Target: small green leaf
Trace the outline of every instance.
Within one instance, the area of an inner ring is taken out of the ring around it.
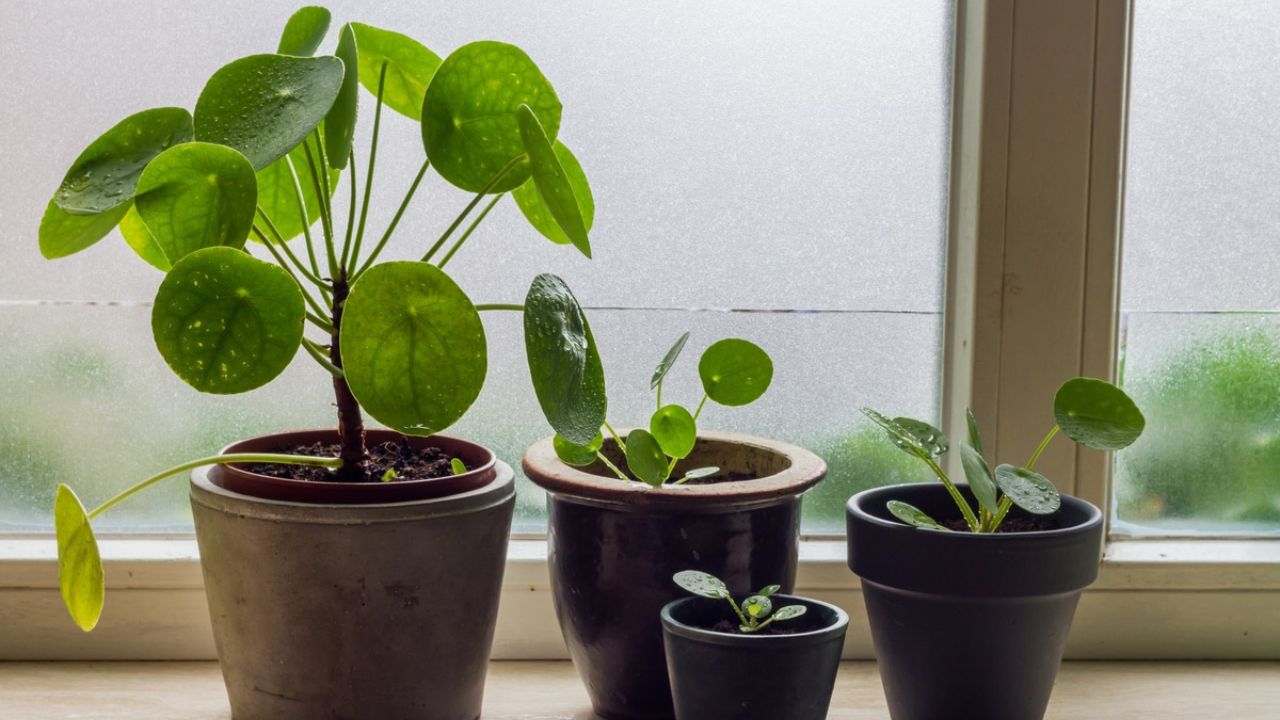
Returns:
[[[971,409],[966,408],[966,418],[970,445],[979,455],[983,455],[983,448],[979,428],[975,417]]]
[[[142,111],[123,120],[99,137],[83,151],[66,174],[54,197],[55,204],[71,214],[86,215],[101,213],[123,206],[133,198],[138,179],[149,162],[164,150],[192,139],[192,117],[185,109],[165,107]]]
[[[676,584],[692,594],[713,599],[723,599],[731,596],[724,582],[712,575],[699,571],[687,570],[676,573],[673,577]]]
[[[328,31],[331,20],[330,12],[325,8],[317,6],[306,6],[295,12],[287,22],[278,46],[277,53],[282,55],[311,56],[319,47]]]
[[[778,609],[772,616],[775,622],[783,621],[793,619],[804,615],[807,611],[807,607],[800,605],[790,605]]]
[[[359,278],[346,302],[339,336],[343,366],[350,389],[369,414],[386,425],[408,435],[430,435],[449,427],[465,413],[480,393],[487,371],[487,354],[483,323],[470,299],[447,274],[435,266],[421,262],[389,262],[373,266]]]
[[[175,264],[159,287],[152,313],[152,327],[156,345],[164,359],[178,376],[201,392],[224,394],[244,392],[268,383],[286,368],[299,348],[303,333],[304,301],[297,284],[285,270],[230,247],[210,247],[191,253]]]
[[[746,340],[730,338],[721,340],[713,344],[704,352],[699,362],[699,372],[705,392],[714,402],[729,406],[741,406],[751,403],[763,395],[771,383],[773,372],[773,364],[767,353],[760,347]]]
[[[597,454],[603,445],[603,435],[598,432],[591,442],[585,445],[578,445],[570,442],[557,433],[553,439],[553,446],[559,459],[569,465],[579,467],[590,465],[596,460]]]
[[[320,217],[320,205],[315,185],[310,179],[305,146],[300,144],[283,157],[257,172],[258,204],[273,223],[286,241],[296,237],[303,232],[304,226],[298,206],[293,178],[288,163],[291,159],[298,175],[298,186],[301,190],[307,211],[306,226],[311,227]],[[340,172],[330,169],[329,188],[332,192],[336,187]],[[257,240],[256,236],[250,235],[250,240]]]
[[[768,585],[758,591],[756,594],[765,597],[769,597],[781,591],[781,586],[776,584]]]
[[[436,71],[425,93],[422,116],[422,134],[428,158],[441,176],[454,185],[471,192],[479,192],[511,160],[526,153],[517,118],[519,106],[527,105],[536,113],[548,138],[554,140],[558,133],[561,115],[561,103],[550,83],[527,55],[516,46],[492,41],[481,41],[465,45],[448,56]],[[514,190],[531,176],[526,162],[504,177],[490,192],[499,193]]]
[[[871,408],[863,407],[861,412],[886,431],[894,445],[906,452],[922,460],[932,461],[933,457],[931,449],[924,446],[915,435],[900,425],[893,419],[887,417]]]
[[[1078,377],[1064,383],[1055,395],[1054,412],[1057,423],[1068,436],[1077,443],[1099,450],[1119,450],[1132,444],[1142,433],[1145,427],[1145,418],[1129,396],[1111,383],[1092,378]]]
[[[983,457],[972,446],[961,444],[961,462],[970,488],[981,505],[991,513],[997,512],[998,505],[997,490],[990,468]]]
[[[341,30],[335,56],[343,62],[344,74],[340,89],[324,121],[324,145],[329,165],[336,170],[346,168],[352,146],[357,119],[359,94],[358,55],[355,33],[349,23]]]
[[[915,438],[917,446],[923,448],[932,456],[938,457],[949,451],[950,447],[949,439],[939,429],[925,422],[904,417],[897,417],[892,420],[897,426]]]
[[[226,145],[239,151],[259,170],[267,166],[300,144],[325,118],[341,88],[344,73],[342,61],[335,57],[306,58],[283,55],[254,55],[234,61],[218,70],[204,87],[197,102],[194,115],[195,138],[204,142]]]
[[[689,481],[712,476],[720,472],[720,468],[716,466],[709,466],[692,469],[686,472],[675,484],[684,484]]]
[[[1014,504],[1032,514],[1047,515],[1056,512],[1061,504],[1060,494],[1054,485],[1047,478],[1031,470],[1002,463],[996,468],[995,475],[996,484]]]
[[[442,60],[433,52],[415,40],[402,34],[359,23],[352,23],[359,52],[359,75],[361,84],[376,97],[384,63],[386,67],[382,98],[383,104],[416,121],[420,121],[426,90]]]
[[[575,194],[575,188],[536,115],[527,105],[521,105],[517,113],[518,123],[534,185],[543,202],[558,226],[577,249],[590,259],[591,253],[587,229],[580,203]]]
[[[656,440],[648,431],[639,428],[631,430],[626,439],[626,456],[628,468],[638,479],[654,487],[660,486],[667,480],[669,467],[667,458]]]
[[[673,345],[656,367],[651,380],[651,390],[656,389],[663,380],[668,372],[680,355],[690,336],[690,333],[686,331]]]
[[[146,169],[138,183],[136,205],[138,214],[171,264],[176,263],[192,251],[215,246],[242,248],[253,223],[257,199],[256,177],[253,168],[240,153],[228,147],[200,142],[191,142],[174,147],[157,156]]]
[[[392,468],[388,468],[381,477],[381,482],[385,483],[390,482],[395,479],[397,475],[396,471]]]
[[[552,428],[569,442],[581,445],[589,444],[605,422],[607,406],[603,368],[587,319],[570,289],[560,278],[548,273],[535,277],[525,300],[524,325],[527,358],[534,388],[543,412]]]
[[[457,458],[451,458],[451,469],[454,475],[462,475],[468,471],[464,462]]]
[[[119,225],[120,232],[127,243],[144,261],[163,272],[168,272],[172,266],[160,245],[137,213],[136,207],[131,206]]]
[[[890,513],[906,524],[919,528],[946,531],[950,530],[934,520],[921,510],[905,502],[890,499],[887,504]]]
[[[73,620],[85,633],[94,629],[100,617],[104,602],[104,587],[103,568],[98,546],[86,510],[72,490],[66,484],[59,484],[55,498],[54,517],[57,540],[60,591],[65,605]]]
[[[40,252],[46,259],[54,259],[71,255],[91,246],[111,232],[123,219],[132,206],[127,203],[102,213],[91,215],[75,215],[61,209],[52,198],[47,205],[39,227],[38,236]]]
[[[522,212],[531,225],[545,237],[557,244],[571,244],[571,239],[558,224],[534,180],[530,179],[511,192]],[[585,229],[588,233],[593,225],[595,209],[594,199],[584,171],[576,158],[564,144],[557,140],[552,147],[563,169],[580,211]]]
[[[693,449],[697,440],[697,427],[692,414],[682,406],[670,404],[656,411],[650,419],[650,432],[656,440],[664,453],[672,458],[685,458]]]
[[[761,620],[769,616],[772,611],[772,603],[767,596],[755,595],[745,599],[742,604],[742,609],[749,618],[756,620]]]

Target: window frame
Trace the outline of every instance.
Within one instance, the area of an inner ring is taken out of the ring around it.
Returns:
[[[963,428],[965,407],[972,407],[990,434],[986,444],[994,451],[1025,452],[1038,442],[1047,401],[1063,378],[1078,374],[1115,378],[1128,76],[1134,0],[956,0],[951,150],[943,350],[943,427],[950,435]],[[1280,658],[1280,540],[1109,538],[1097,582],[1085,592],[1066,653],[1071,658]],[[58,595],[56,554],[52,537],[0,537],[0,659],[207,659],[215,656],[194,540],[189,536],[110,537],[102,542],[108,588],[107,611],[94,634],[83,634],[67,619]],[[552,607],[544,539],[521,535],[511,541],[493,657],[503,659],[566,658]],[[867,659],[873,655],[858,581],[846,567],[844,540],[816,536],[803,538],[797,592],[837,603],[851,613],[846,657]],[[1058,443],[1042,458],[1041,467],[1064,490],[1097,504],[1110,519],[1111,461],[1107,455]]]

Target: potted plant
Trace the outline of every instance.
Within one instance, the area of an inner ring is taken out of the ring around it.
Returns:
[[[270,435],[236,442],[217,454],[164,470],[88,511],[68,486],[58,486],[55,509],[62,595],[73,618],[86,632],[95,626],[103,608],[103,568],[89,520],[154,483],[191,470],[191,499],[214,632],[234,716],[239,720],[333,717],[454,720],[479,716],[514,503],[513,471],[480,444],[435,434],[456,422],[477,397],[486,375],[487,349],[480,311],[524,309],[517,305],[476,305],[443,269],[496,203],[510,192],[535,229],[588,255],[593,206],[584,173],[558,136],[562,106],[551,84],[522,50],[487,40],[462,46],[443,60],[408,36],[356,23],[341,27],[334,56],[313,56],[330,28],[329,11],[307,6],[289,19],[276,53],[242,57],[215,72],[193,109],[159,108],[131,115],[92,143],[76,160],[44,213],[39,235],[41,251],[51,259],[83,250],[117,227],[142,258],[164,272],[151,315],[157,349],[178,376],[201,392],[240,393],[269,383],[302,351],[331,375],[338,427]],[[366,235],[384,107],[420,124],[425,151],[420,170],[383,233]],[[457,218],[414,262],[377,262],[431,166],[448,182],[474,195]],[[571,358],[558,357],[587,338],[555,316],[529,319],[560,327],[559,344],[545,345],[531,370],[536,383]],[[362,178],[352,145],[360,85],[374,94],[372,141]],[[540,276],[531,293],[533,312],[558,312],[562,306],[536,302],[541,292],[568,293],[557,277]],[[388,429],[365,428],[366,413]],[[348,192],[334,192],[344,173]]]
[[[669,675],[677,720],[753,720],[757,718],[785,718],[789,720],[826,720],[849,619],[844,611],[825,602],[779,594],[780,585],[766,585],[738,604],[721,579],[692,569],[675,574],[675,583],[694,595],[666,604],[661,615]]]
[[[671,718],[673,712],[658,612],[679,594],[668,578],[694,564],[717,575],[738,593],[775,581],[787,592],[794,586],[802,493],[825,476],[825,463],[809,451],[772,440],[697,429],[708,400],[727,406],[742,406],[759,399],[772,381],[773,365],[766,351],[743,339],[723,339],[709,346],[698,361],[704,395],[694,411],[663,401],[663,381],[689,339],[686,332],[664,356],[650,379],[656,407],[647,427],[619,433],[605,420],[606,406],[602,366],[584,316],[573,315],[587,338],[575,375],[589,380],[571,384],[579,393],[537,387],[539,401],[557,434],[530,447],[522,462],[527,475],[548,492],[548,551],[554,605],[568,649],[597,714],[609,718]],[[554,313],[526,314],[526,333],[532,364],[540,351],[535,316]],[[532,296],[526,306],[539,304]]]
[[[898,447],[927,464],[941,483],[898,485],[864,491],[852,497],[847,507],[849,567],[860,577],[882,679],[893,720],[932,720],[943,717],[971,716],[999,720],[1035,720],[1044,716],[1080,592],[1095,580],[1102,553],[1103,521],[1100,510],[1084,500],[1060,495],[1053,483],[1033,469],[1044,450],[1060,431],[1082,446],[1108,451],[1128,447],[1146,426],[1142,413],[1121,389],[1098,379],[1075,378],[1060,386],[1054,401],[1055,424],[1022,467],[1001,463],[993,471],[984,457],[977,423],[969,413],[968,440],[959,449],[968,486],[953,482],[936,460],[950,449],[950,442],[939,430],[917,420],[887,417],[864,409]]]

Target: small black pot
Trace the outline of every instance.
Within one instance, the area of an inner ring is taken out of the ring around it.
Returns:
[[[984,534],[913,529],[894,519],[886,508],[887,500],[904,500],[940,520],[957,516],[959,512],[941,483],[886,487],[860,492],[847,505],[849,567],[860,576],[882,680],[893,720],[937,720],[941,718],[981,717],[985,720],[1038,720],[1044,716],[1080,593],[1096,578],[1101,555],[1103,523],[1100,510],[1083,500],[1063,495],[1061,508],[1052,518],[1055,529],[1031,532]],[[973,504],[967,487],[960,487]]]
[[[771,597],[775,607],[797,604],[808,607],[806,614],[784,624],[797,632],[785,635],[736,635],[706,629],[733,613],[725,601],[691,596],[667,604],[661,611],[666,658],[677,720],[826,720],[849,620],[845,612],[834,606],[818,601],[781,594]]]

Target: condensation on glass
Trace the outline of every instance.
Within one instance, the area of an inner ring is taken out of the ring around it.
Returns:
[[[1122,287],[1122,379],[1147,416],[1148,430],[1136,444],[1116,457],[1114,530],[1133,535],[1280,534],[1280,281],[1280,114],[1280,73],[1280,5],[1239,1],[1211,9],[1198,3],[1138,0],[1134,22]]]
[[[651,410],[648,375],[669,344],[685,329],[694,332],[687,357],[673,370],[666,397],[697,402],[696,354],[720,336],[742,336],[763,345],[776,359],[776,384],[762,400],[744,409],[709,409],[705,425],[801,442],[831,460],[831,478],[806,504],[808,531],[840,531],[842,502],[857,488],[920,477],[916,468],[857,417],[864,403],[907,416],[936,417],[938,405],[952,21],[948,0],[883,0],[855,3],[563,3],[453,2],[327,2],[337,19],[358,20],[412,34],[442,55],[470,39],[503,39],[524,47],[554,83],[565,104],[565,136],[591,177],[597,206],[593,261],[544,241],[528,228],[513,203],[503,202],[449,269],[476,302],[519,302],[534,273],[552,270],[566,279],[585,305],[613,308],[589,313],[604,356],[615,423],[644,424]],[[239,397],[202,396],[173,377],[153,348],[147,304],[161,279],[113,235],[82,254],[50,263],[40,258],[35,244],[39,216],[65,169],[91,138],[129,113],[160,105],[192,106],[205,77],[231,58],[274,50],[278,29],[296,4],[245,0],[198,6],[141,0],[122,6],[92,2],[16,0],[1,8],[0,44],[8,61],[9,100],[0,105],[3,262],[0,267],[0,364],[8,373],[0,392],[0,532],[46,529],[55,483],[70,479],[91,503],[167,464],[214,451],[224,443],[253,433],[334,423],[327,378],[302,355],[277,383]],[[518,316],[486,316],[491,366],[482,398],[454,432],[486,443],[515,466],[525,446],[548,433],[528,384]],[[370,223],[377,232],[388,221],[423,157],[419,131],[406,119],[386,113]],[[417,257],[470,198],[430,176],[384,259]],[[183,482],[172,482],[102,518],[104,526],[122,530],[183,530],[190,525]],[[518,529],[539,530],[544,499],[522,479]],[[365,148],[371,116],[368,94],[360,97]]]

